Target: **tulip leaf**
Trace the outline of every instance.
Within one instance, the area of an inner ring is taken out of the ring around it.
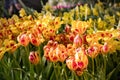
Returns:
[[[107,79],[105,80],[110,80],[110,79],[114,72],[118,70],[119,71],[120,66],[120,62],[116,67],[117,68],[115,68],[107,75]]]
[[[61,24],[61,26],[56,33],[58,34],[63,33],[65,28],[66,24]]]

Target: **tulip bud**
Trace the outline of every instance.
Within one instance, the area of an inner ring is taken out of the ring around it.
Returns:
[[[30,51],[29,60],[33,65],[34,63],[36,66],[39,62],[40,58],[38,52],[34,51],[32,51],[31,53]]]

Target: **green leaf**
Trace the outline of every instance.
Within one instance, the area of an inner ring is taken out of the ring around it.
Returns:
[[[120,62],[116,67],[117,68],[115,68],[107,75],[107,79],[105,80],[110,80],[111,77],[115,71],[119,71],[120,66]]]
[[[61,24],[61,26],[56,33],[58,34],[63,33],[65,28],[66,24]]]

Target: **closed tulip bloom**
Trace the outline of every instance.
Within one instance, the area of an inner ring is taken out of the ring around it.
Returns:
[[[31,53],[30,51],[29,60],[32,64],[37,65],[39,63],[40,59],[38,52],[34,51],[32,51]]]
[[[99,52],[99,48],[96,46],[90,46],[87,50],[89,56],[93,58],[95,58],[97,56]]]
[[[36,46],[39,46],[41,42],[40,39],[33,34],[31,34],[33,33],[29,34],[29,38],[31,43]]]
[[[110,48],[108,44],[107,43],[103,43],[105,44],[101,47],[101,52],[104,53],[108,53],[110,50]]]
[[[24,34],[19,35],[17,38],[18,42],[23,46],[27,46],[29,43],[29,39],[28,35],[24,33]]]

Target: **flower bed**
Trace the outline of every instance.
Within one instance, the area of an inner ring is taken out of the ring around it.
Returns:
[[[3,18],[0,19],[0,60],[1,58],[0,65],[0,78],[3,80],[21,80],[19,79],[26,80],[81,80],[107,80],[118,79],[120,70],[120,56],[119,52],[120,48],[120,13],[119,9],[117,10],[115,6],[120,7],[119,3],[113,6],[113,5],[109,7],[105,7],[102,2],[97,2],[92,8],[87,4],[82,5],[78,5],[72,9],[67,12],[62,12],[58,11],[56,16],[56,10],[50,12],[48,11],[43,12],[39,13],[34,10],[33,15],[28,15],[23,8],[20,10],[20,16],[14,15],[9,19]]]

